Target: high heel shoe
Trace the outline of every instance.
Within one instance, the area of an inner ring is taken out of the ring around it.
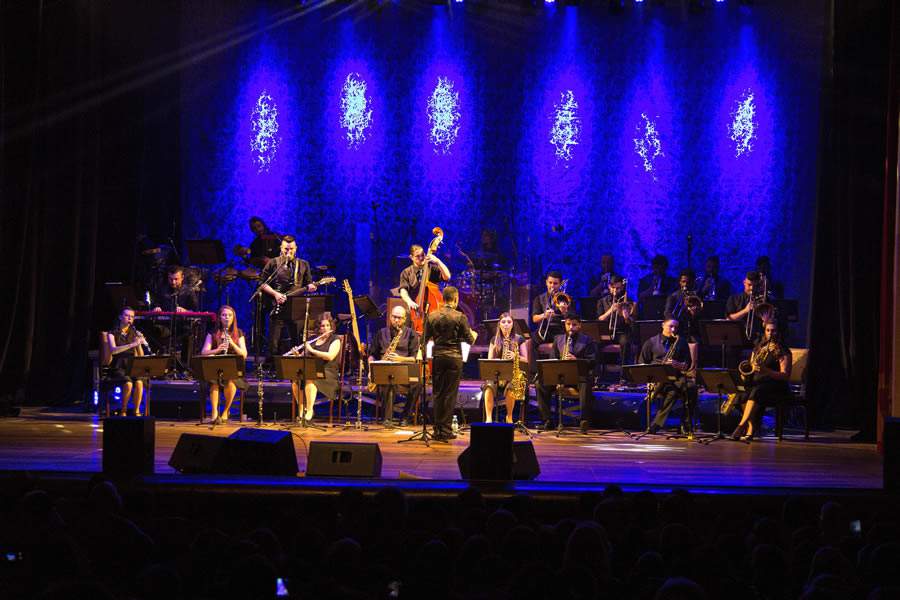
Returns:
[[[736,428],[731,435],[731,439],[737,441],[741,440],[745,436],[748,426],[748,422],[743,424],[739,424]]]
[[[739,441],[743,442],[748,444],[751,443],[754,438],[754,433],[749,433],[742,435],[739,439]]]

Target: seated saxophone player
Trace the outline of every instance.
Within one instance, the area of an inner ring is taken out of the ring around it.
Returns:
[[[513,332],[513,319],[507,311],[500,315],[496,334],[489,343],[487,359],[510,359],[519,356],[519,371],[524,379],[524,371],[527,367],[528,357],[524,338],[520,335]],[[507,412],[506,413],[505,423],[514,423],[513,417],[516,399],[524,399],[520,392],[518,398],[513,386],[509,386],[509,382],[501,380],[498,387],[495,381],[484,381],[481,387],[483,392],[485,416],[485,422],[493,422],[493,411],[495,400],[498,396],[503,395]],[[517,385],[527,385],[523,378]]]
[[[685,372],[691,368],[690,359],[690,354],[686,340],[677,334],[679,323],[676,319],[665,319],[662,324],[661,333],[650,338],[643,344],[640,356],[640,364],[670,364],[680,371]],[[650,427],[650,432],[655,433],[664,427],[668,416],[679,397],[686,406],[691,400],[687,388],[686,378],[680,378],[676,381],[660,384],[653,392],[654,397],[662,397],[663,403]],[[682,427],[689,425],[686,413],[682,420]]]
[[[398,305],[392,309],[390,317],[390,326],[379,330],[370,344],[368,362],[385,361],[405,363],[415,363],[419,349],[420,339],[418,334],[407,324],[408,318],[407,312],[403,306]],[[421,396],[421,383],[412,383],[408,385],[395,386],[396,390],[389,390],[390,386],[384,385],[379,385],[373,390],[370,383],[370,391],[375,391],[384,408],[384,425],[393,426],[394,422],[394,396],[396,391],[407,397],[401,416],[401,424],[407,423],[413,402]]]
[[[632,352],[631,337],[636,305],[628,300],[625,288],[625,281],[620,275],[612,275],[609,280],[608,294],[600,298],[597,303],[597,310],[598,320],[608,322],[612,335],[611,342],[620,346],[620,365],[630,364]]]
[[[762,338],[755,346],[749,360],[741,363],[739,369],[744,380],[746,391],[738,395],[738,402],[743,402],[744,406],[741,420],[732,435],[733,439],[750,442],[756,433],[759,422],[758,417],[761,407],[774,404],[790,392],[789,382],[792,366],[792,356],[790,350],[781,342],[777,324],[773,321],[764,322]]]
[[[566,315],[565,326],[565,333],[555,336],[553,347],[553,358],[564,360],[584,359],[590,361],[592,369],[596,358],[596,347],[592,338],[581,333],[581,321],[580,316],[571,311]],[[581,413],[580,420],[580,427],[584,432],[589,428],[591,419],[593,397],[590,375],[579,382],[578,393]],[[537,385],[537,398],[542,420],[542,429],[547,430],[551,429],[551,415],[549,402],[556,389],[556,385]]]
[[[699,346],[701,339],[699,319],[703,304],[696,290],[696,281],[695,272],[689,268],[681,271],[678,282],[680,288],[668,296],[664,312],[664,319],[676,319],[679,323],[678,330],[679,335],[687,341],[689,347],[692,368],[688,375],[694,379],[698,364]]]

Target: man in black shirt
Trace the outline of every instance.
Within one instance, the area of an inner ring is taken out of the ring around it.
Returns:
[[[725,312],[727,319],[734,321],[741,321],[745,326],[745,330],[750,330],[749,321],[756,305],[754,299],[754,295],[758,289],[760,284],[760,277],[758,272],[754,271],[749,271],[743,281],[743,292],[729,297],[726,303]],[[755,334],[759,332],[760,327],[755,326],[759,323],[754,323]],[[751,335],[750,342],[755,342],[755,335]]]
[[[759,274],[760,278],[760,282],[766,289],[766,293],[768,301],[784,298],[784,288],[782,283],[773,279],[771,271],[771,262],[769,257],[764,255],[757,258],[756,263],[756,270]]]
[[[553,345],[553,358],[558,359],[569,360],[582,359],[590,361],[592,370],[596,357],[596,346],[590,337],[581,333],[581,318],[576,314],[571,312],[566,315],[565,326],[565,332],[555,337]],[[581,414],[580,426],[585,433],[589,427],[591,419],[593,396],[591,390],[591,378],[588,376],[579,383],[578,390]],[[542,427],[548,431],[551,427],[551,414],[549,400],[556,390],[556,386],[550,382],[541,382],[548,385],[537,385],[537,397],[539,408],[543,422]],[[561,419],[563,415],[557,415]]]
[[[401,363],[415,364],[419,346],[419,335],[407,325],[407,311],[400,305],[393,307],[391,314],[391,325],[379,330],[369,345],[369,362],[376,361],[387,361]],[[405,422],[408,418],[410,409],[415,400],[421,396],[422,385],[418,383],[412,383],[408,386],[396,386],[396,390],[391,390],[390,386],[382,385],[377,386],[377,396],[382,400],[384,408],[384,421],[386,426],[393,426],[393,404],[395,391],[405,395],[406,400],[401,418]],[[397,340],[392,351],[387,353],[394,341]]]
[[[263,268],[271,258],[276,258],[280,253],[280,244],[282,237],[276,233],[272,232],[260,217],[254,216],[249,219],[249,226],[255,237],[248,248],[242,249],[246,261],[256,267]]]
[[[199,309],[198,291],[202,281],[194,282],[191,286],[185,285],[184,268],[176,265],[168,268],[167,273],[166,286],[155,294],[153,311],[182,312],[189,311],[193,312]]]
[[[703,301],[727,299],[731,292],[732,288],[731,284],[728,280],[721,277],[719,273],[720,263],[718,256],[709,256],[705,263],[704,274],[698,280],[697,285],[698,293]]]
[[[298,332],[303,326],[302,321],[292,321],[289,307],[285,306],[289,294],[294,295],[303,292],[313,293],[317,289],[312,280],[308,262],[296,257],[297,246],[295,238],[290,235],[285,235],[280,245],[280,256],[268,262],[261,274],[262,284],[262,292],[271,297],[272,301],[269,329],[269,351],[271,355],[279,353],[279,344],[283,329],[288,328],[292,348],[300,342]]]
[[[691,368],[689,349],[685,337],[676,335],[679,324],[677,320],[667,319],[662,324],[662,331],[645,342],[641,351],[640,360],[641,364],[657,364],[666,363],[670,364],[680,371],[685,372]],[[687,404],[691,402],[686,379],[682,377],[675,382],[660,384],[654,393],[654,397],[663,396],[663,404],[650,428],[650,433],[656,433],[664,426],[669,413],[679,397]]]
[[[700,339],[699,322],[699,305],[686,302],[688,296],[697,296],[694,271],[690,269],[685,269],[681,271],[678,283],[680,288],[668,296],[664,312],[664,319],[676,319],[679,323],[679,333],[690,343],[699,343]]]
[[[590,291],[589,296],[595,298],[602,298],[609,295],[609,287],[611,280],[614,275],[614,257],[610,254],[603,254],[601,257],[601,271],[599,276],[595,281],[594,286]]]
[[[425,263],[430,263],[429,276],[429,282],[436,283],[449,281],[451,274],[447,266],[434,254],[427,255],[422,246],[415,244],[410,247],[410,257],[412,264],[405,268],[400,274],[399,293],[409,310],[413,311],[419,308],[417,300],[422,282]]]
[[[433,341],[433,380],[434,440],[439,441],[448,441],[455,438],[451,428],[452,411],[456,404],[462,368],[462,343],[473,344],[478,335],[471,330],[464,314],[456,310],[459,301],[458,290],[452,286],[447,286],[442,294],[444,304],[441,309],[428,315],[425,325],[425,342]]]
[[[630,301],[625,305],[625,281],[620,275],[613,275],[610,279],[607,294],[599,299],[597,303],[597,309],[598,321],[610,321],[610,329],[613,334],[612,342],[620,346],[620,366],[631,363],[631,329],[634,318],[633,309],[635,304]],[[612,332],[613,323],[616,331]]]
[[[651,272],[640,279],[638,285],[639,314],[641,319],[660,319],[664,310],[665,298],[678,288],[674,278],[666,273],[668,266],[668,259],[662,255],[656,255],[651,262]]]

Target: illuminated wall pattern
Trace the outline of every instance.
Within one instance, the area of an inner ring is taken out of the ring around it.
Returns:
[[[704,255],[719,253],[726,275],[736,284],[758,254],[769,254],[790,295],[801,301],[801,323],[808,293],[816,178],[823,16],[790,5],[741,7],[729,2],[683,20],[678,12],[637,4],[611,19],[604,7],[547,5],[497,31],[490,7],[452,3],[411,11],[387,2],[374,17],[339,4],[293,22],[183,73],[183,237],[223,239],[226,248],[251,241],[246,219],[258,213],[277,231],[297,233],[301,256],[350,278],[355,292],[371,289],[378,298],[394,284],[410,242],[427,243],[433,225],[444,227],[448,241],[441,255],[456,275],[467,268],[458,250],[476,247],[483,227],[497,230],[507,266],[537,285],[547,268],[562,268],[576,297],[586,294],[603,251],[615,253],[618,270],[635,283],[655,253],[667,254],[675,272],[687,263],[686,237],[693,236],[692,266],[700,269]],[[264,170],[248,144],[261,129],[253,113],[264,91],[277,112],[276,153]],[[184,13],[191,40],[219,22],[190,6]],[[257,3],[237,4],[226,9],[235,21],[257,16]],[[228,290],[232,304],[244,304],[249,285],[238,282]],[[250,307],[238,307],[243,327]],[[550,131],[561,115],[559,135]]]
[[[264,90],[259,96],[251,114],[251,125],[252,129],[251,150],[254,154],[254,160],[258,167],[259,172],[268,171],[270,166],[276,155],[278,147],[278,111],[275,103],[271,96]]]

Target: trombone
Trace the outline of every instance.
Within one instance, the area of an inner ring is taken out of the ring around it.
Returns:
[[[627,299],[627,278],[622,278],[623,290],[623,294],[620,300],[613,298],[613,303],[616,307],[611,318],[611,335],[614,343],[617,331],[619,313],[627,309],[631,313],[633,313],[635,307],[635,303]],[[623,319],[625,318],[623,313]]]
[[[768,301],[767,277],[762,276],[761,289],[761,293],[757,294],[756,289],[757,283],[753,283],[753,290],[750,301],[750,311],[747,317],[747,321],[745,329],[745,334],[748,340],[752,340],[755,327],[755,322],[758,317],[762,321],[771,320],[775,315],[777,310],[774,304]]]
[[[566,301],[570,307],[572,303],[571,298],[566,292],[568,280],[563,280],[557,292],[553,294],[548,307],[553,309],[556,314],[560,313],[559,306],[560,300]],[[541,322],[537,331],[537,335],[540,340],[545,341],[546,335],[549,333],[550,323],[553,317],[545,318],[545,319]]]

